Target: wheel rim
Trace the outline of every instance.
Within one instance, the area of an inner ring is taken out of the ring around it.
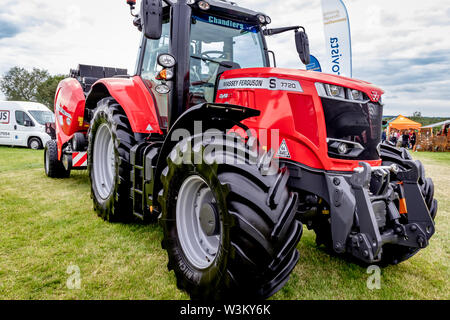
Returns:
[[[176,208],[176,222],[179,240],[185,256],[193,266],[201,270],[208,268],[213,264],[218,252],[221,240],[221,227],[220,218],[216,206],[216,202],[213,193],[204,180],[198,176],[191,176],[185,180],[180,189],[178,196]]]
[[[30,147],[35,150],[39,148],[39,142],[35,140],[32,140],[30,144]]]
[[[112,136],[111,132],[107,124],[104,124],[99,127],[95,138],[93,154],[93,166],[94,184],[99,195],[104,201],[109,197],[113,190],[114,183],[115,161],[115,155]]]

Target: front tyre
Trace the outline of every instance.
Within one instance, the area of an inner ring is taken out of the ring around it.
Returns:
[[[135,143],[133,132],[124,112],[118,103],[113,98],[105,98],[99,102],[94,114],[89,131],[88,169],[91,185],[91,194],[94,204],[94,208],[100,217],[110,222],[124,222],[130,220],[132,215],[131,211],[130,190],[130,150]]]
[[[415,161],[419,169],[420,175],[418,183],[431,217],[434,220],[436,216],[438,208],[438,203],[436,199],[434,199],[434,184],[431,178],[426,178],[423,164],[418,160]],[[383,249],[382,265],[395,265],[407,260],[417,254],[421,249],[417,248],[413,248],[397,245],[388,244]],[[381,157],[383,161],[383,165],[389,166],[393,164],[397,164],[401,170],[408,170],[409,168],[407,162],[413,160],[412,156],[407,149],[401,148],[400,149],[387,146],[383,146],[382,149]]]
[[[302,234],[302,224],[295,219],[298,195],[287,190],[288,171],[284,169],[275,170],[274,174],[263,176],[257,164],[252,163],[249,148],[237,139],[223,135],[212,139],[205,137],[199,141],[194,137],[185,140],[176,146],[168,159],[168,166],[161,177],[164,188],[159,201],[162,208],[161,224],[164,230],[163,248],[167,250],[169,259],[168,270],[174,270],[179,288],[188,292],[193,300],[214,300],[244,298],[249,299],[261,299],[268,298],[282,288],[287,281],[299,258],[296,248]],[[212,152],[211,147],[220,146]],[[222,150],[226,143],[229,148]]]

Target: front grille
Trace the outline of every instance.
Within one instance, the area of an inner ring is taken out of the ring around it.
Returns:
[[[321,98],[326,121],[327,137],[331,140],[336,140],[349,141],[349,147],[356,144],[363,146],[363,152],[358,152],[356,158],[354,152],[349,152],[342,154],[335,150],[329,150],[329,156],[333,158],[346,159],[371,160],[378,160],[380,157],[378,147],[381,142],[382,119],[383,107],[379,104],[370,102],[364,103],[356,103],[325,98]]]

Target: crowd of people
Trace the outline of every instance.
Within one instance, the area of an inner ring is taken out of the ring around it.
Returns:
[[[387,140],[392,143],[398,147],[408,148],[413,150],[417,142],[417,135],[415,130],[407,130],[401,131],[395,130],[391,130],[391,131],[388,138],[387,134],[387,129],[385,129],[382,135],[382,139],[383,143]]]

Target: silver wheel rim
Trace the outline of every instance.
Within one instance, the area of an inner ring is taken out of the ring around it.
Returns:
[[[35,150],[39,148],[39,142],[35,140],[34,140],[30,143],[31,149],[33,149]]]
[[[93,175],[95,187],[100,197],[105,201],[113,191],[115,171],[115,155],[112,136],[111,132],[107,124],[102,124],[99,128],[95,137],[93,153]]]
[[[186,257],[192,265],[201,270],[208,268],[212,265],[218,252],[221,240],[221,225],[217,213],[215,219],[210,218],[204,214],[204,208],[215,208],[216,202],[213,193],[204,180],[198,176],[191,176],[185,180],[180,189],[176,206],[176,222],[178,235],[181,246]],[[205,229],[205,224],[214,229],[219,229],[213,235],[209,235]]]

